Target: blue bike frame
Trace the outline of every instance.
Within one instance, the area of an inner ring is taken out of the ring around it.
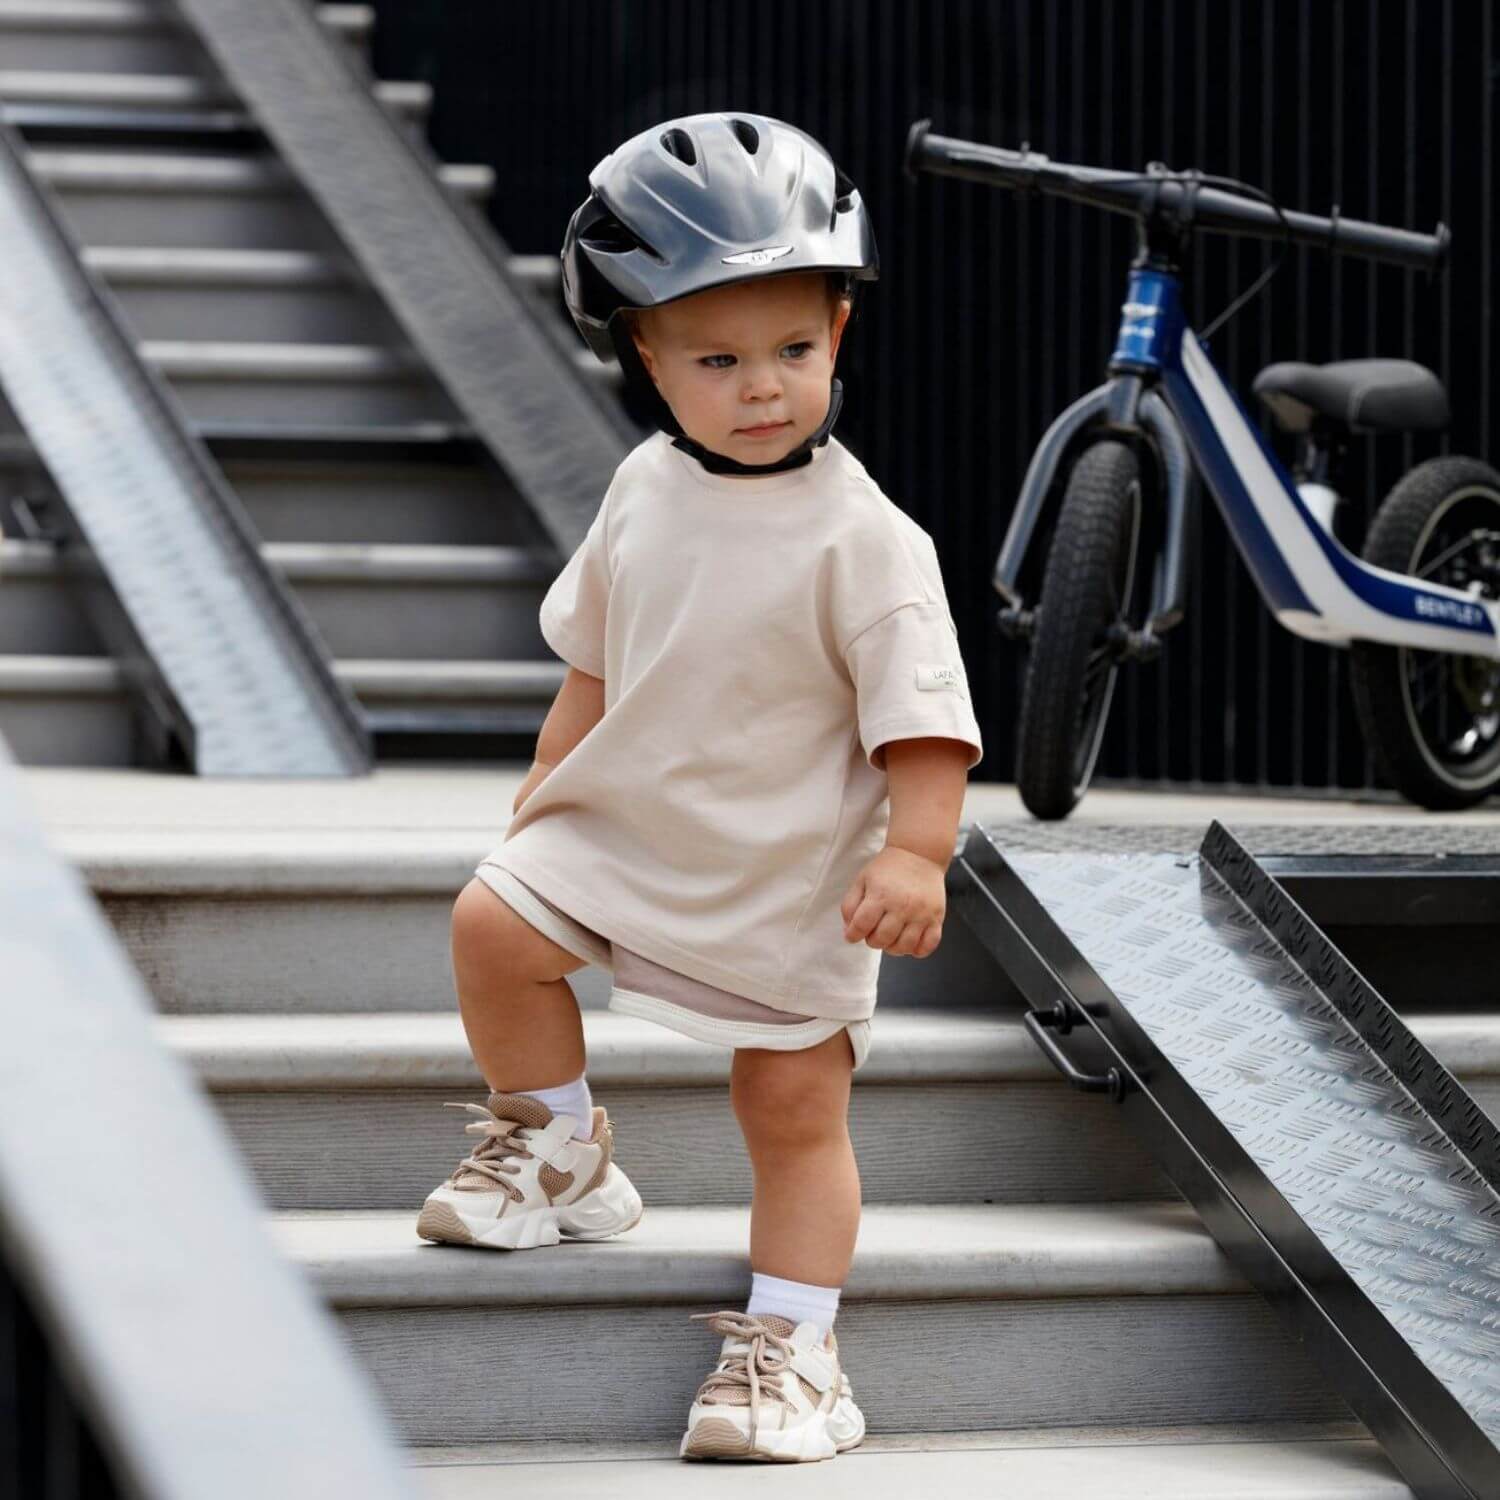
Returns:
[[[1183,522],[1186,505],[1185,443],[1265,601],[1280,623],[1299,636],[1342,647],[1357,639],[1441,652],[1500,658],[1500,604],[1369,565],[1348,552],[1307,507],[1293,480],[1215,369],[1184,317],[1179,277],[1169,271],[1140,267],[1132,270],[1107,384],[1075,403],[1055,421],[1036,450],[992,578],[996,590],[1016,609],[1023,604],[1017,586],[1021,561],[1063,456],[1091,428],[1149,434],[1161,461],[1165,480],[1166,544],[1158,568],[1148,630],[1156,634],[1180,620],[1185,592]]]

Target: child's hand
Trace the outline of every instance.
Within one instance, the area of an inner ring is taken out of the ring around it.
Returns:
[[[869,946],[899,955],[926,957],[938,947],[946,908],[945,871],[937,862],[902,848],[887,846],[862,868],[841,904],[846,942],[866,941]]]

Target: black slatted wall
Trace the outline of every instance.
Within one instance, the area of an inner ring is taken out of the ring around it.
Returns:
[[[623,137],[673,113],[749,108],[792,120],[822,140],[860,186],[874,214],[883,270],[840,360],[849,395],[839,429],[882,486],[936,538],[988,747],[975,779],[1010,777],[1018,651],[995,633],[989,574],[1031,448],[1053,413],[1101,378],[1123,293],[1130,229],[1093,211],[930,178],[913,187],[899,168],[908,123],[930,115],[938,132],[1042,150],[1055,157],[1135,170],[1151,159],[1242,177],[1297,207],[1430,230],[1440,217],[1455,233],[1452,269],[1441,279],[1293,250],[1270,288],[1215,336],[1212,352],[1242,394],[1260,366],[1275,359],[1405,355],[1433,365],[1451,385],[1456,423],[1444,442],[1386,438],[1358,443],[1338,534],[1357,549],[1370,511],[1404,466],[1442,450],[1500,458],[1495,403],[1495,142],[1500,20],[1488,0],[797,0],[743,6],[672,0],[552,0],[523,6],[487,0],[378,0],[377,69],[385,76],[427,77],[438,89],[431,138],[447,160],[488,160],[500,175],[491,217],[517,252],[554,252],[592,164]],[[1129,781],[1307,790],[1370,787],[1374,775],[1354,722],[1341,655],[1293,640],[1270,621],[1208,502],[1197,546],[1190,616],[1158,663],[1124,677],[1101,773]],[[1245,241],[1202,240],[1188,291],[1200,327],[1261,269],[1269,247]]]

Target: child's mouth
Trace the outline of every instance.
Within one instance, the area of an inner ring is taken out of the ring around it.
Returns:
[[[738,434],[756,438],[762,438],[782,432],[788,427],[792,425],[790,421],[777,422],[735,429]]]

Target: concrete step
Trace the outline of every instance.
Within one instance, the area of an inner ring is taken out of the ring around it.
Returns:
[[[403,332],[350,261],[309,251],[94,246],[85,250],[85,263],[110,286],[138,338],[145,340],[397,345],[405,341]]]
[[[312,450],[276,452],[274,443],[266,443],[264,456],[237,455],[220,460],[260,535],[270,542],[310,543],[495,546],[527,544],[531,535],[519,500],[507,476],[475,459],[445,462],[408,452],[382,457],[380,443],[328,445],[326,457]]]
[[[91,656],[0,655],[0,732],[13,756],[23,765],[128,766],[141,760],[135,724],[124,697],[120,670],[111,659]]]
[[[457,421],[458,412],[445,392],[428,374],[419,356],[409,348],[373,345],[152,340],[139,344],[141,355],[172,383],[194,422],[244,421],[283,426]]]
[[[809,1465],[779,1478],[809,1500],[909,1500],[912,1495],[1003,1497],[1009,1500],[1068,1500],[1097,1494],[1115,1500],[1411,1500],[1412,1493],[1361,1423],[1273,1424],[1117,1428],[1064,1428],[946,1434],[904,1433],[871,1436],[836,1462]],[[679,1461],[675,1438],[656,1443],[494,1443],[407,1450],[410,1476],[425,1500],[490,1500],[496,1493],[541,1494],[553,1500],[697,1500],[707,1492],[724,1500],[763,1499],[766,1481],[755,1465],[720,1464],[706,1476],[703,1465]]]
[[[45,105],[117,112],[157,111],[217,113],[229,109],[244,114],[233,90],[213,71],[205,58],[201,67],[179,73],[113,72],[74,69],[60,70],[16,66],[3,48],[6,33],[0,28],[0,54],[7,65],[0,69],[0,97],[9,105]],[[372,93],[393,114],[412,125],[423,125],[431,108],[433,93],[430,83],[414,80],[372,80]]]
[[[355,692],[375,728],[385,732],[478,733],[532,735],[538,730],[567,670],[562,663],[536,662],[411,661],[378,659],[335,661],[335,672]],[[123,767],[141,762],[120,667],[107,657],[0,656],[0,731],[15,757],[25,765]]]
[[[554,660],[536,624],[540,600],[556,569],[551,555],[528,548],[342,544],[277,542],[262,545],[263,559],[294,588],[333,654],[431,660]],[[0,541],[0,653],[99,655],[103,648],[75,599],[58,550],[47,543]]]
[[[0,54],[7,70],[86,71],[105,73],[188,74],[202,70],[207,60],[190,32],[183,29],[169,6],[154,0],[0,0]],[[322,5],[317,7],[319,18],[327,30],[362,52],[367,46],[374,23],[373,9],[365,5]]]
[[[415,1208],[474,1144],[461,1128],[472,1116],[444,1107],[446,1101],[482,1103],[487,1090],[472,1061],[455,1008],[447,1015],[165,1016],[159,1022],[163,1039],[208,1089],[273,1207],[280,1209]],[[1033,1043],[1015,1012],[922,1010],[894,1006],[876,1013],[870,1058],[855,1078],[851,1122],[867,1202],[1067,1202],[1174,1198],[1178,1193],[1129,1134],[1112,1128],[1112,1106],[1073,1095]],[[619,1161],[650,1203],[711,1205],[748,1202],[751,1189],[749,1166],[727,1099],[729,1049],[708,1047],[654,1024],[590,1008],[584,1016],[591,1086],[615,1123]]]
[[[336,36],[361,52],[368,48],[376,22],[375,7],[369,4],[323,3],[315,7],[319,21],[331,35]]]
[[[303,343],[403,343],[406,337],[348,256],[291,250],[97,245],[86,249],[84,262],[112,288],[140,338],[149,339]],[[549,257],[513,257],[513,262]]]
[[[1242,1280],[1185,1203],[1014,1206],[877,1205],[866,1209],[837,1324],[845,1365],[872,1432],[929,1432],[1081,1425],[1350,1420],[1350,1414],[1257,1293]],[[414,1234],[414,1213],[286,1213],[273,1216],[275,1239],[337,1312],[350,1345],[368,1364],[398,1432],[415,1445],[467,1441],[489,1431],[511,1439],[608,1441],[676,1436],[697,1384],[712,1366],[718,1343],[689,1313],[743,1305],[749,1281],[747,1212],[740,1209],[648,1206],[639,1226],[614,1240],[515,1254],[424,1243]],[[525,1394],[496,1405],[498,1391]]]
[[[540,601],[557,570],[553,556],[529,548],[379,544],[267,543],[263,555],[297,591],[334,655],[349,658],[359,655],[434,662],[535,663],[552,668],[557,661],[536,624]]]
[[[51,147],[33,149],[27,154],[34,172],[55,191],[78,238],[87,246],[217,247],[227,249],[315,250],[335,255],[340,249],[337,237],[282,163],[266,153],[195,153],[118,146],[81,148]],[[440,179],[453,191],[480,203],[494,188],[494,170],[482,164],[445,164],[439,168]]]
[[[453,1012],[449,927],[453,900],[483,856],[503,841],[514,796],[492,805],[476,802],[469,828],[458,830],[342,830],[66,831],[58,844],[86,876],[162,1012],[171,1014]],[[880,966],[881,1003],[942,1007],[1005,1003],[1016,994],[960,920],[949,920],[939,949],[926,959],[887,956]],[[609,995],[604,972],[589,966],[569,976],[584,1005],[601,1006]],[[539,665],[532,685],[537,705],[551,700],[565,672]],[[347,681],[360,682],[347,663],[338,664]],[[0,731],[6,731],[4,700],[0,698]]]
[[[553,660],[476,661],[472,660],[338,659],[335,670],[358,697],[373,730],[382,733],[488,734],[535,737],[566,673],[566,664]]]
[[[287,379],[297,380],[296,368],[335,359],[329,351],[368,347],[394,351],[404,345],[405,333],[354,269],[336,256],[305,251],[104,246],[88,247],[85,259],[111,284],[144,349],[301,350]],[[611,391],[624,388],[619,365],[604,365],[570,334],[560,342],[565,354],[586,378]],[[376,417],[333,415],[326,422],[435,420],[425,411],[414,416]],[[279,413],[263,416],[254,404],[238,420],[278,421]],[[354,358],[344,352],[341,365]]]
[[[210,1091],[275,1209],[405,1208],[418,1204],[473,1144],[461,1129],[470,1116],[444,1107],[447,1101],[483,1102],[486,1090],[473,1062],[455,1009],[448,1014],[164,1016],[162,1038]],[[960,1010],[907,1008],[893,998],[874,1018],[870,1059],[856,1076],[851,1118],[867,1202],[1033,1203],[1156,1200],[1181,1196],[1131,1133],[1120,1130],[1111,1103],[1072,1092],[1025,1032],[1018,1007]],[[619,1160],[650,1202],[704,1205],[747,1202],[752,1183],[726,1093],[730,1054],[646,1022],[587,1008],[584,1017],[591,1086],[616,1123]],[[1500,1020],[1481,1025],[1457,1016],[1424,1017],[1417,1030],[1492,1113],[1500,1112]]]
[[[52,544],[7,539],[0,542],[0,656],[100,656],[104,649],[93,626],[68,590],[63,566]]]
[[[207,422],[196,429],[236,489],[260,535],[270,542],[551,547],[503,471],[493,463],[461,424],[434,423],[318,428]],[[18,434],[0,436],[0,527],[13,538],[23,534],[15,517],[6,515],[7,494],[24,494],[33,502],[46,497],[47,482],[31,445]]]

